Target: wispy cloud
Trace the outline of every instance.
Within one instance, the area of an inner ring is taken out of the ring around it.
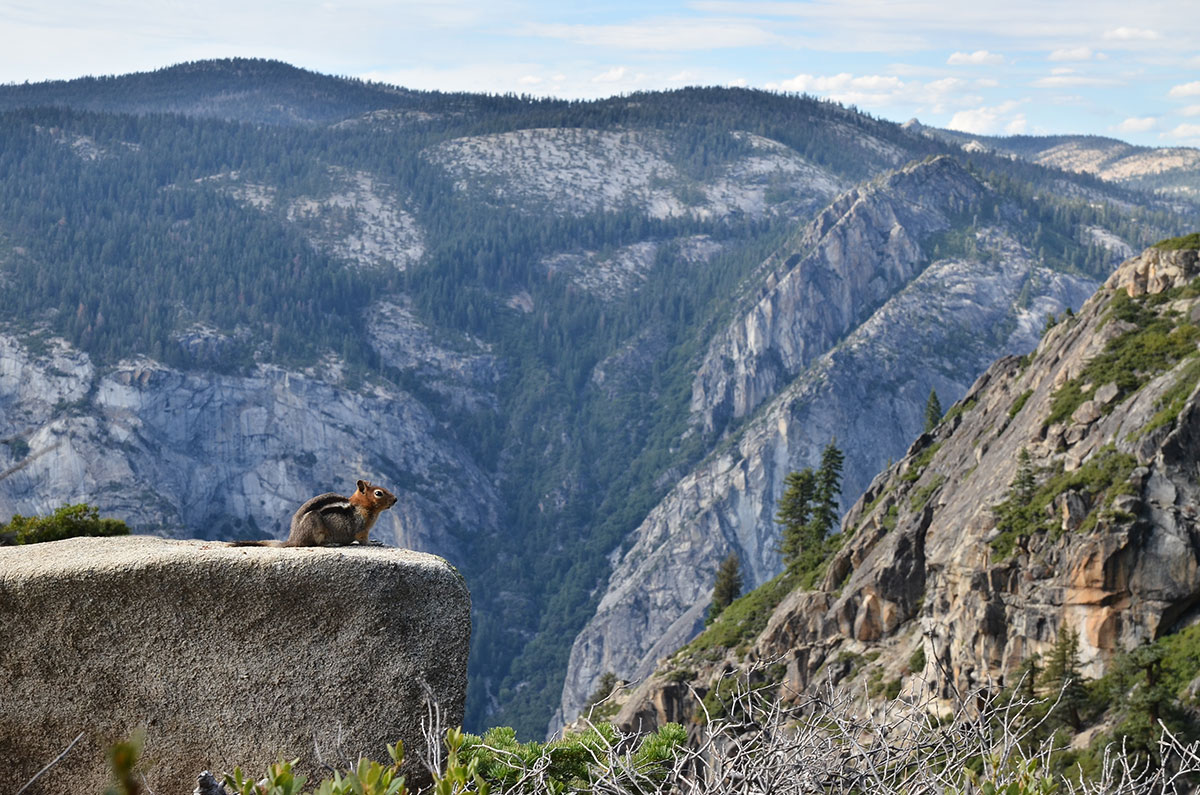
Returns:
[[[1102,37],[1106,40],[1120,42],[1143,41],[1154,41],[1162,38],[1159,33],[1153,30],[1123,26],[1105,31]]]
[[[1122,81],[1111,78],[1096,77],[1076,74],[1066,74],[1060,73],[1034,80],[1030,85],[1039,88],[1050,88],[1089,87],[1121,85]]]
[[[1131,117],[1126,119],[1119,124],[1112,128],[1116,132],[1128,134],[1131,133],[1142,133],[1147,132],[1153,129],[1157,126],[1158,119],[1154,117]]]
[[[905,107],[909,111],[919,110],[940,113],[952,108],[968,106],[982,101],[976,90],[975,82],[953,77],[949,77],[928,81],[904,80],[892,75],[854,75],[849,72],[833,75],[800,74],[785,80],[765,83],[765,87],[772,90],[800,92],[821,96],[843,103],[862,106]]]
[[[569,41],[578,45],[625,50],[670,51],[692,51],[783,44],[779,36],[750,21],[711,18],[695,20],[659,20],[625,24],[597,25],[531,23],[521,27],[521,32],[528,36]]]
[[[987,50],[978,50],[971,53],[955,52],[948,57],[947,64],[952,65],[1000,65],[1006,62],[1003,55],[998,53],[992,53]]]
[[[1087,46],[1079,46],[1075,47],[1063,48],[1053,50],[1047,58],[1051,61],[1084,61],[1091,60],[1093,56],[1093,50]]]

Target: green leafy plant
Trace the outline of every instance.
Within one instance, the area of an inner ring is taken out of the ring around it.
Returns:
[[[306,777],[295,772],[293,768],[298,764],[298,760],[285,761],[281,760],[269,766],[264,777],[258,780],[247,778],[240,767],[235,767],[233,774],[225,776],[225,785],[240,795],[300,795],[306,782]]]
[[[361,757],[354,766],[344,772],[334,771],[332,777],[322,780],[312,792],[316,795],[406,795],[405,778],[399,773],[403,762],[403,743],[386,746],[392,764],[387,765]],[[269,766],[265,774],[258,778],[250,777],[239,767],[235,767],[233,772],[224,776],[224,786],[237,795],[300,795],[305,792],[306,776],[295,771],[298,760],[280,761]]]

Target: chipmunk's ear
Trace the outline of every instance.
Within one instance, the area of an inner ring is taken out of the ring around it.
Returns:
[[[364,493],[367,491],[368,483],[362,480],[357,480],[357,490]]]

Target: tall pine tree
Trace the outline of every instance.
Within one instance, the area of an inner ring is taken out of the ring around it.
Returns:
[[[943,416],[943,410],[935,390],[931,388],[925,409],[925,423],[924,432],[928,433],[936,428]]]
[[[736,553],[732,553],[724,559],[718,570],[715,580],[711,605],[706,620],[706,624],[711,622],[740,595],[743,583],[740,568],[740,561]]]
[[[776,522],[781,525],[781,539],[778,548],[783,558],[785,566],[811,569],[817,565],[824,555],[826,538],[836,526],[844,456],[832,439],[822,453],[821,467],[815,472],[810,468],[791,472],[785,479],[785,489],[777,508]]]
[[[1064,625],[1059,628],[1056,643],[1047,656],[1042,674],[1042,683],[1047,697],[1052,702],[1057,699],[1050,721],[1051,725],[1068,725],[1077,732],[1082,726],[1081,709],[1086,705],[1088,697],[1080,669],[1078,633]]]
[[[785,488],[778,506],[775,520],[781,527],[781,537],[779,549],[785,565],[790,565],[798,559],[804,548],[810,545],[811,541],[808,535],[813,509],[812,503],[816,493],[816,477],[810,467],[803,470],[790,472],[785,479]]]
[[[819,538],[823,539],[833,531],[837,521],[842,471],[844,463],[844,454],[836,445],[835,438],[827,444],[822,453],[821,464],[816,476],[816,496],[812,520],[817,524],[816,531]]]

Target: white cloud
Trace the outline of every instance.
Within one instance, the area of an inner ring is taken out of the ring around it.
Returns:
[[[789,91],[812,93],[843,93],[849,91],[880,91],[897,90],[905,84],[897,77],[875,75],[856,77],[848,72],[831,76],[816,76],[809,74],[803,74],[775,83],[768,83],[768,88]]]
[[[538,64],[523,63],[481,63],[444,69],[428,66],[405,69],[368,71],[355,75],[365,80],[380,82],[417,89],[495,93],[510,92],[520,87],[522,78],[534,75],[540,68]]]
[[[731,87],[745,87],[748,85],[748,81],[744,78],[738,78],[728,81],[727,85]]]
[[[530,23],[520,28],[524,34],[535,37],[563,40],[587,46],[633,50],[666,51],[693,51],[783,44],[779,37],[753,22],[734,19],[707,18],[698,20],[661,20],[615,25],[585,25]]]
[[[1188,83],[1178,85],[1171,88],[1167,95],[1173,97],[1183,97],[1200,96],[1200,80]]]
[[[1156,31],[1123,26],[1113,29],[1107,30],[1103,35],[1104,39],[1112,41],[1152,41],[1161,38]]]
[[[518,83],[522,85],[537,85],[543,82],[543,78],[533,75],[524,75],[518,79]]]
[[[974,91],[974,81],[951,77],[924,82],[914,80],[906,81],[891,75],[854,75],[849,72],[833,75],[801,74],[786,80],[766,83],[764,87],[770,90],[801,92],[821,96],[846,104],[873,108],[884,107],[903,108],[907,114],[915,110],[943,113],[950,108],[961,108],[982,102],[982,98]]]
[[[666,80],[669,83],[694,83],[699,77],[697,73],[689,70],[683,70],[667,77]]]
[[[1092,48],[1085,46],[1080,46],[1071,48],[1062,48],[1054,50],[1047,58],[1052,61],[1084,61],[1092,59],[1093,55]]]
[[[1026,124],[1024,114],[1013,113],[1021,103],[1014,101],[1009,101],[996,106],[987,106],[961,111],[955,114],[947,125],[948,128],[981,135],[1009,132],[1015,128],[1023,130]]]
[[[1102,86],[1119,85],[1120,81],[1108,78],[1102,78],[1073,74],[1056,74],[1052,76],[1040,78],[1032,82],[1032,86],[1040,88],[1058,88],[1084,86]]]
[[[1180,124],[1161,137],[1170,137],[1178,139],[1192,140],[1193,139],[1200,140],[1200,124]]]
[[[1148,132],[1156,126],[1158,121],[1157,117],[1131,117],[1126,119],[1114,127],[1114,131],[1127,134]]]
[[[619,66],[608,70],[591,78],[592,82],[597,83],[614,83],[622,81],[628,73],[628,69],[623,66]]]
[[[986,50],[978,50],[972,53],[954,52],[947,60],[947,64],[952,65],[999,65],[1004,63],[1005,59],[1003,55],[996,53],[992,53]]]
[[[1180,112],[1183,116],[1195,116],[1200,115],[1200,104],[1183,107]]]

